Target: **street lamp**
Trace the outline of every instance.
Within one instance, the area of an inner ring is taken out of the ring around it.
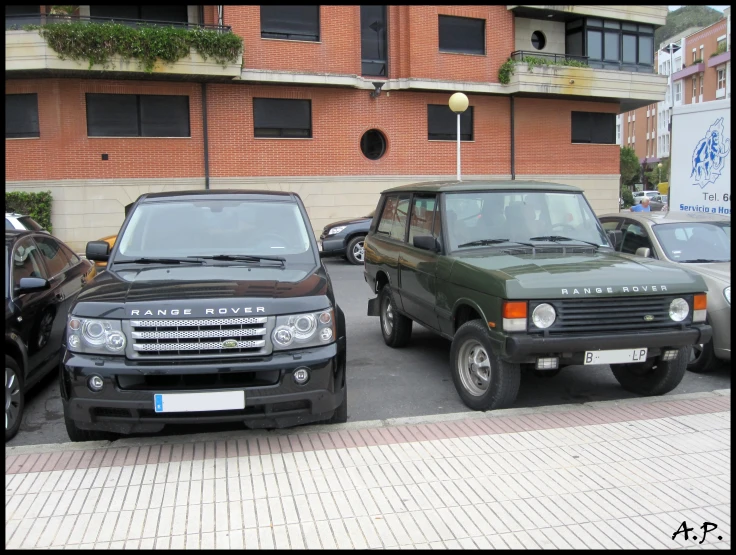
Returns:
[[[460,151],[461,147],[460,136],[460,121],[461,115],[468,107],[469,101],[466,95],[460,92],[457,92],[452,95],[449,100],[449,106],[451,110],[457,114],[457,180],[461,182],[461,164]]]
[[[661,174],[662,162],[658,163],[658,184],[661,183]]]

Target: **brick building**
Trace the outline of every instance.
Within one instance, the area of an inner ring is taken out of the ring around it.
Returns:
[[[52,190],[54,233],[81,251],[86,241],[119,231],[125,205],[146,191],[206,188],[266,188],[294,190],[302,195],[316,230],[336,219],[362,215],[374,209],[380,190],[398,184],[455,176],[455,119],[446,104],[453,91],[466,92],[471,105],[462,117],[462,170],[464,179],[541,179],[580,185],[598,213],[617,209],[619,165],[615,115],[663,100],[667,80],[654,72],[653,30],[665,23],[666,6],[166,6],[78,6],[71,18],[95,24],[110,19],[121,23],[164,21],[188,28],[202,26],[243,38],[243,59],[223,66],[194,52],[172,64],[158,63],[148,74],[134,62],[117,58],[110,69],[59,56],[36,31],[19,29],[20,24],[57,22],[46,6],[6,8],[6,114],[6,183],[9,190]],[[501,83],[500,70],[509,57],[517,61],[507,83]]]

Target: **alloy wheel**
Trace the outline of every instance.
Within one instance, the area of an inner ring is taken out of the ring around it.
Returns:
[[[392,332],[394,324],[394,314],[391,301],[387,298],[384,304],[384,315],[382,324],[384,332],[386,336],[390,336]]]
[[[352,254],[355,259],[361,263],[365,262],[364,261],[364,257],[365,253],[364,248],[364,241],[359,241],[354,245],[352,250]]]
[[[5,411],[6,419],[6,430],[12,428],[15,424],[19,416],[21,397],[21,392],[19,382],[15,370],[6,367],[5,375],[6,389]]]
[[[477,396],[481,396],[486,393],[490,385],[490,380],[492,368],[488,354],[480,342],[473,340],[468,340],[462,347],[458,357],[459,373],[463,386],[470,395]]]

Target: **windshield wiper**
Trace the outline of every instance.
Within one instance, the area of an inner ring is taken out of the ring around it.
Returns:
[[[723,262],[727,262],[727,260],[722,260],[702,259],[691,259],[687,260],[678,260],[678,262],[683,263],[712,263]]]
[[[140,258],[132,260],[127,260],[113,261],[115,265],[122,264],[179,264],[183,263],[196,264],[203,264],[202,260],[195,259],[200,257],[187,257],[187,259],[167,258]]]
[[[598,248],[602,246],[598,244],[584,240],[555,235],[550,235],[546,236],[531,237],[530,241],[548,241],[552,242],[571,241],[578,241]]]
[[[277,257],[254,255],[241,255],[220,254],[216,255],[212,255],[193,257],[196,258],[229,261],[237,261],[254,262],[267,261],[278,262],[283,265],[285,262],[285,258],[281,257]]]
[[[478,246],[491,245],[503,243],[513,243],[531,247],[535,246],[530,243],[518,242],[503,238],[499,238],[497,239],[484,239],[473,241],[459,245],[458,244],[458,248],[461,248],[471,246]]]

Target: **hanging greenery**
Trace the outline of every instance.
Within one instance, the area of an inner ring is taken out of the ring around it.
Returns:
[[[526,63],[528,68],[529,72],[533,72],[533,67],[547,67],[551,66],[576,67],[589,67],[586,62],[573,59],[551,60],[547,58],[539,56],[523,56],[521,60],[517,61],[510,58],[502,64],[499,70],[499,82],[503,84],[508,84],[515,70],[516,63]]]

